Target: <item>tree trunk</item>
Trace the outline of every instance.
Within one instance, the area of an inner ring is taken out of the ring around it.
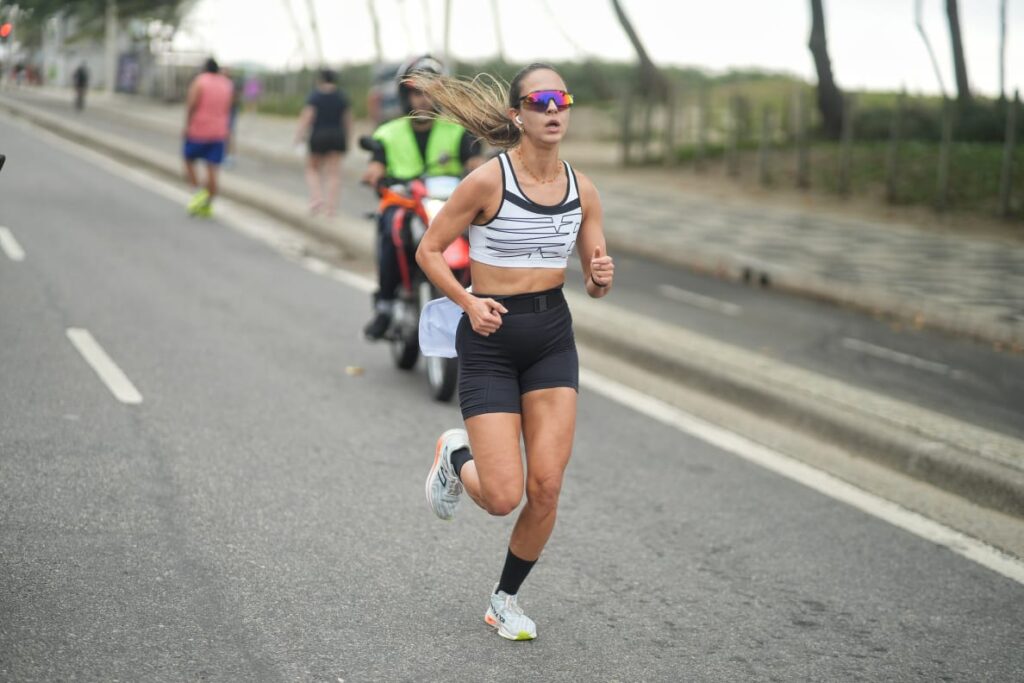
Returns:
[[[948,22],[950,31],[958,96],[958,100],[962,103],[968,103],[971,99],[959,17],[957,0],[946,0]]]
[[[368,8],[371,19],[376,58],[378,64],[383,62],[383,52],[381,39],[379,18],[376,9],[374,0],[367,0]]]
[[[1005,101],[1006,97],[1005,92],[1005,64],[1006,42],[1006,22],[1007,0],[1001,0],[1000,5],[1000,29],[999,52],[999,94],[1000,100]]]
[[[318,24],[317,16],[315,6],[313,0],[307,0],[307,6],[311,31],[313,35],[318,63],[317,68],[325,68],[324,54]]]
[[[491,0],[491,11],[493,20],[498,60],[503,63],[506,63],[506,54],[503,39],[500,17],[497,0]]]
[[[811,0],[812,24],[809,47],[814,59],[818,79],[817,98],[825,132],[830,139],[838,139],[842,130],[843,116],[843,96],[833,77],[830,59],[828,54],[824,14],[822,0]]]
[[[105,91],[112,94],[116,89],[117,67],[117,49],[118,15],[116,0],[106,0],[105,21]]]
[[[668,98],[668,85],[664,77],[650,59],[642,43],[621,6],[619,0],[612,0],[613,8],[620,23],[637,53],[640,64],[641,80],[644,90],[658,99],[664,101]]]

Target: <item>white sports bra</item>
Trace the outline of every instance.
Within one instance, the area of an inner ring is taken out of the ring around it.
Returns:
[[[489,265],[514,268],[566,268],[568,257],[573,249],[583,218],[577,180],[569,164],[564,162],[567,178],[566,194],[561,202],[554,206],[540,205],[527,198],[520,187],[507,153],[501,153],[498,157],[502,173],[503,198],[495,217],[483,225],[471,224],[469,229],[470,259]]]

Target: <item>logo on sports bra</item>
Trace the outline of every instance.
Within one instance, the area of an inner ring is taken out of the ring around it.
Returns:
[[[556,225],[555,220],[556,216],[539,216],[508,218],[502,220],[506,223],[518,223],[523,226],[507,227],[493,226],[488,229],[487,244],[492,255],[498,258],[518,258],[565,259],[572,252],[581,223],[582,213],[579,209],[559,216],[560,222]]]

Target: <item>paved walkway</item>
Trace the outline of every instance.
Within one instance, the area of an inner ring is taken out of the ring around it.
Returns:
[[[666,171],[617,169],[608,162],[615,157],[613,147],[574,142],[570,139],[563,153],[599,184],[605,209],[605,229],[612,249],[626,250],[730,277],[749,277],[781,288],[900,317],[994,341],[1024,346],[1024,240],[943,232],[905,223],[851,218],[815,208],[791,209],[744,199],[725,200],[695,191],[681,175]],[[248,113],[239,118],[239,154],[293,166],[300,165],[302,157],[293,144],[294,120]],[[128,96],[94,96],[88,107],[121,117],[127,125],[172,134],[182,130],[182,108]],[[52,106],[55,99],[70,102],[70,95],[59,90],[24,90],[0,94]],[[350,179],[364,166],[366,156],[357,152],[346,157]],[[357,124],[357,134],[369,131],[367,122]]]

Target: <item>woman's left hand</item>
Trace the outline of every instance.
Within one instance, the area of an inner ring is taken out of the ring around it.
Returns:
[[[611,285],[614,277],[614,265],[612,257],[603,254],[601,246],[597,246],[591,259],[590,266],[590,273],[591,279],[595,285],[601,288],[606,288]]]

